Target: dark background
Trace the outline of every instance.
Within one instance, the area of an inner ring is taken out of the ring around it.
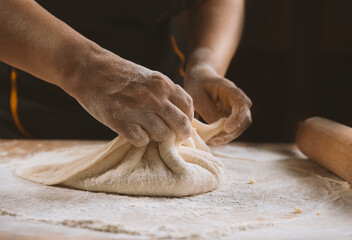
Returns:
[[[352,126],[352,33],[352,1],[348,0],[247,0],[244,33],[238,51],[229,69],[227,77],[235,82],[252,99],[253,105],[252,109],[253,125],[237,140],[241,141],[268,142],[287,142],[294,141],[295,132],[300,121],[312,116],[321,116]]]

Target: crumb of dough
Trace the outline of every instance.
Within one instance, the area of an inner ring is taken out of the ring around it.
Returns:
[[[316,214],[317,215],[321,215],[321,212],[318,211]]]
[[[250,179],[249,182],[249,184],[255,184],[255,181],[252,179]]]
[[[302,209],[298,208],[296,208],[294,212],[295,214],[299,214],[302,213]]]

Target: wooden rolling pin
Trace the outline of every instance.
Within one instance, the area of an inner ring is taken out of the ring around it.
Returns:
[[[300,124],[296,136],[296,142],[299,148],[305,155],[311,159],[352,184],[352,128],[346,126],[330,120],[318,117],[314,117],[306,120]]]

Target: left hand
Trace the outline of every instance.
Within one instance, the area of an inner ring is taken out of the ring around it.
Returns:
[[[184,83],[184,87],[193,99],[195,111],[199,113],[204,120],[208,123],[214,122],[223,117],[227,117],[225,124],[224,132],[220,133],[208,142],[208,144],[213,145],[228,143],[239,136],[249,127],[252,122],[250,108],[252,104],[251,100],[247,97],[243,91],[237,87],[234,83],[218,74],[211,67],[205,66],[197,66],[186,72]]]

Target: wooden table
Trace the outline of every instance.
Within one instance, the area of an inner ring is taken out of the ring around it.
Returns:
[[[87,230],[79,229],[77,230],[69,227],[49,225],[50,224],[31,223],[20,221],[10,216],[0,216],[0,239],[16,240],[19,239],[34,240],[49,239],[57,240],[55,239],[72,239],[76,240],[85,239],[99,239],[116,238],[110,234],[106,234],[98,232],[97,233]],[[30,155],[42,152],[49,151],[60,148],[65,148],[73,146],[90,146],[104,145],[105,141],[70,140],[69,140],[0,140],[0,163],[7,163],[16,158],[24,158]]]
[[[0,213],[0,239],[75,239],[150,239],[150,237],[137,236],[139,237],[101,232],[84,229],[78,229],[60,225],[54,225],[43,223],[21,221],[15,217],[5,213]],[[96,147],[102,145],[107,142],[101,141],[60,140],[0,140],[0,164],[4,163],[8,163],[13,159],[23,159],[30,155],[42,152],[77,146],[89,146]],[[256,144],[236,143],[235,147],[239,157],[246,157],[244,153],[241,153],[241,149],[250,149],[254,152],[260,152],[264,148],[267,154],[261,158],[270,158],[270,154],[283,156],[289,159],[295,158],[304,159],[304,158],[298,151],[295,145],[291,144]],[[241,239],[253,239],[250,237],[246,236]],[[226,154],[222,157],[226,158]],[[295,215],[289,214],[291,217]],[[316,235],[309,235],[314,237]],[[275,237],[280,238],[280,236]]]

